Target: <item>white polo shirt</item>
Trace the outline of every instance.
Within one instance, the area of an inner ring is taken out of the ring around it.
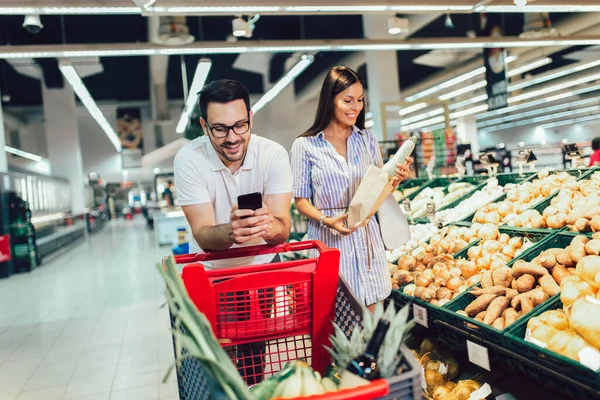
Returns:
[[[175,157],[174,166],[175,183],[178,203],[182,206],[206,203],[212,203],[214,209],[217,225],[229,223],[232,206],[236,205],[238,195],[259,192],[265,195],[291,193],[293,183],[290,162],[287,152],[280,144],[260,136],[251,135],[248,145],[247,153],[241,168],[233,174],[221,161],[212,145],[208,136],[202,136],[185,145]],[[273,255],[231,259],[206,263],[206,267],[219,268],[266,263],[271,262]],[[190,253],[202,252],[193,236],[189,234]],[[265,244],[264,239],[260,238],[254,241],[248,242],[243,246]]]

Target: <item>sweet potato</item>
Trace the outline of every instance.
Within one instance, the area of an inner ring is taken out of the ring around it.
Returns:
[[[520,293],[528,292],[534,288],[536,283],[536,280],[534,276],[530,274],[524,274],[517,279],[516,288],[516,290]]]
[[[506,291],[505,298],[506,296],[508,300],[509,298],[509,301],[512,301],[513,298],[519,294],[519,293],[516,289],[512,289],[508,288]]]
[[[572,260],[570,256],[569,249],[570,249],[568,246],[567,248],[563,250],[558,252],[556,255],[557,262],[567,267],[571,267],[575,266],[575,264]]]
[[[560,285],[565,277],[572,275],[571,274],[568,269],[564,266],[560,264],[557,264],[552,270],[552,276],[556,282]]]
[[[490,304],[498,295],[492,294],[485,294],[480,296],[468,305],[465,310],[470,317],[476,316],[479,313],[486,310]]]
[[[549,274],[548,270],[540,266],[533,265],[530,263],[520,260],[515,263],[512,269],[512,274],[514,278],[518,278],[524,274],[528,274],[536,276],[541,276]]]
[[[499,330],[503,330],[505,327],[505,320],[503,317],[499,317],[493,322],[492,327]]]
[[[516,309],[520,309],[520,305],[521,299],[525,298],[529,298],[534,294],[533,291],[529,291],[531,292],[520,293],[514,297],[511,301],[511,306]]]
[[[473,319],[477,320],[481,322],[483,322],[484,316],[485,318],[486,311],[483,311],[479,313],[475,316],[475,318]]]
[[[525,315],[531,311],[534,307],[531,299],[526,297],[522,299],[521,300],[521,305],[522,315]]]
[[[582,241],[578,240],[573,240],[573,241],[569,247],[569,252],[571,260],[576,264],[584,257],[586,256],[585,244]]]
[[[513,308],[509,308],[504,312],[503,316],[504,316],[505,327],[507,327],[514,323],[519,317],[518,312]]]
[[[551,297],[559,293],[560,292],[560,288],[559,286],[551,275],[546,275],[544,276],[539,278],[538,281],[544,293]]]
[[[496,269],[492,273],[492,277],[494,285],[500,285],[506,288],[510,287],[510,285],[513,279],[512,272],[511,268],[505,266]]]
[[[533,292],[534,292],[530,297],[532,301],[534,307],[544,302],[549,299],[550,296],[542,290],[537,289],[532,291]]]
[[[545,268],[549,269],[554,267],[556,264],[556,257],[554,253],[543,252],[540,258],[540,265]]]
[[[509,305],[509,301],[506,297],[502,296],[494,299],[490,304],[487,309],[485,317],[483,321],[485,324],[490,325],[498,318],[499,318],[502,313]]]
[[[491,271],[485,271],[482,273],[481,284],[482,288],[488,288],[494,286],[494,282],[493,280]]]
[[[496,285],[491,287],[483,289],[484,288],[478,289],[473,289],[469,291],[469,293],[474,295],[475,296],[480,296],[484,294],[494,294],[499,296],[503,296],[506,292],[506,288],[504,286],[500,285]]]
[[[600,240],[596,239],[591,239],[585,246],[585,250],[588,255],[600,255]]]

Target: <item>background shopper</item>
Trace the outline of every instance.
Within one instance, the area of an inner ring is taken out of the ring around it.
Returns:
[[[202,117],[200,121],[206,135],[190,142],[179,151],[174,161],[174,170],[178,199],[192,232],[190,240],[190,252],[225,250],[232,247],[265,244],[280,244],[288,238],[291,224],[290,213],[292,178],[288,155],[282,146],[268,139],[251,134],[252,118],[248,91],[240,82],[229,80],[214,81],[201,91],[199,104]],[[266,342],[256,342],[248,345],[240,345],[237,350],[238,368],[248,384],[261,382]],[[271,255],[215,261],[206,266],[218,268],[266,263],[279,260]],[[260,192],[264,200],[263,208],[255,211],[237,209],[237,197],[241,194]],[[244,307],[249,303],[248,292],[230,293],[236,304],[229,311],[242,321],[247,318]],[[269,318],[273,302],[273,291],[268,289],[258,295],[264,297],[263,313]]]
[[[600,166],[600,137],[597,137],[592,140],[592,149],[594,152],[591,156],[589,166],[591,167],[596,166]]]
[[[340,272],[361,300],[373,310],[375,303],[388,297],[392,291],[384,246],[378,224],[375,218],[364,228],[348,227],[346,223],[348,206],[370,164],[382,165],[381,153],[375,135],[364,128],[365,115],[363,85],[359,76],[351,69],[339,66],[330,70],[323,84],[313,125],[293,143],[291,154],[294,183],[293,193],[298,211],[309,218],[308,231],[309,239],[321,240],[329,246],[339,248],[341,253]],[[408,175],[408,166],[399,166],[393,184],[397,184]]]

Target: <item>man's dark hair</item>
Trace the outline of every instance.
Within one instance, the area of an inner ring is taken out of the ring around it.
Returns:
[[[595,151],[600,149],[600,137],[597,137],[592,140],[592,150],[594,150]]]
[[[201,117],[207,120],[207,112],[208,104],[212,102],[224,104],[237,100],[242,99],[246,106],[247,111],[250,112],[250,101],[248,89],[239,81],[231,80],[217,80],[205,85],[199,94],[199,108],[200,106]]]

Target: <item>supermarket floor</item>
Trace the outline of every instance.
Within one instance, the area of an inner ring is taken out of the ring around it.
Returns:
[[[172,375],[167,384],[160,383],[173,358],[167,307],[160,308],[164,301],[161,279],[154,266],[170,249],[156,247],[152,231],[147,229],[142,218],[131,221],[115,220],[99,232],[54,258],[32,273],[15,275],[0,282],[0,400],[178,400],[176,380]]]

